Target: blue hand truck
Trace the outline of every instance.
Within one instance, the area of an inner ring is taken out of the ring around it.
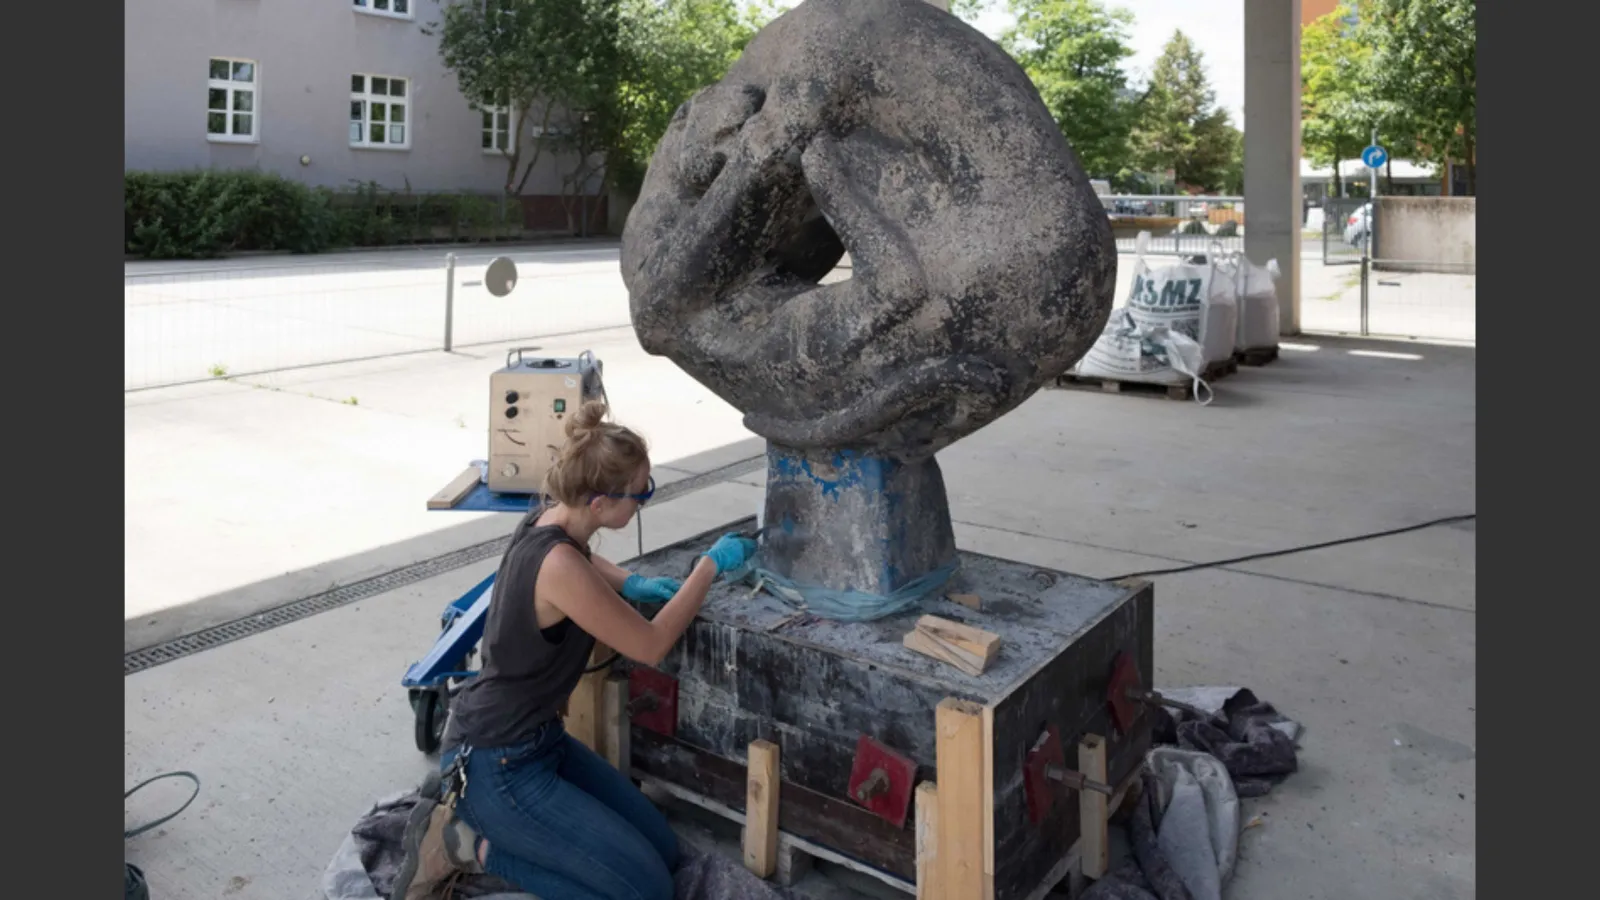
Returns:
[[[496,576],[491,574],[446,606],[440,616],[440,635],[426,655],[409,666],[400,682],[408,693],[415,720],[414,736],[417,749],[424,754],[436,753],[440,746],[454,688],[477,673],[473,668]],[[485,484],[485,463],[476,462],[429,501],[430,510],[528,513],[535,495],[491,492]]]

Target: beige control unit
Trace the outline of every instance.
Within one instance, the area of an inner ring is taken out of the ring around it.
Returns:
[[[545,358],[526,355],[530,347],[508,352],[506,367],[491,374],[487,487],[497,493],[539,493],[545,475],[565,440],[565,423],[586,400],[603,399],[602,364],[588,351],[575,358]]]

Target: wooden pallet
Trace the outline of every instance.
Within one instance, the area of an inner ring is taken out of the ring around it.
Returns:
[[[1179,384],[1164,384],[1067,373],[1057,378],[1056,387],[1084,390],[1099,390],[1110,393],[1126,393],[1150,396],[1162,396],[1175,400],[1188,400],[1194,397],[1194,388],[1192,380]],[[1239,363],[1235,358],[1209,364],[1202,375],[1202,379],[1209,383],[1237,372]]]
[[[792,888],[819,859],[876,880],[906,895],[907,900],[978,900],[993,895],[992,873],[985,873],[983,812],[989,792],[984,788],[983,767],[967,765],[981,753],[982,723],[966,701],[951,699],[939,705],[941,755],[948,754],[950,765],[938,768],[948,786],[942,799],[937,781],[923,781],[914,792],[914,825],[916,837],[915,881],[902,879],[838,851],[781,830],[777,825],[780,799],[778,747],[762,739],[750,743],[746,773],[746,803],[742,810],[637,769],[628,772],[659,803],[669,799],[715,814],[741,827],[744,865],[758,877]],[[1129,798],[1137,798],[1140,768],[1133,770],[1109,797],[1086,790],[1079,795],[1079,836],[1027,900],[1070,900],[1081,895],[1088,881],[1104,877],[1109,865],[1109,826]],[[1084,736],[1078,746],[1078,770],[1098,779],[1107,777],[1106,739],[1093,734]],[[620,705],[613,713],[627,714]]]
[[[1277,345],[1271,347],[1261,348],[1253,348],[1236,352],[1235,359],[1240,365],[1255,366],[1262,366],[1277,360],[1279,353]]]

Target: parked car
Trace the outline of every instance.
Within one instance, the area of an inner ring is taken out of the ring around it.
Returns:
[[[1358,249],[1365,249],[1371,235],[1371,222],[1372,204],[1368,202],[1347,217],[1343,236],[1346,243]]]
[[[1147,216],[1155,214],[1155,206],[1152,201],[1144,200],[1132,200],[1118,199],[1113,202],[1112,213],[1124,215],[1143,215]]]

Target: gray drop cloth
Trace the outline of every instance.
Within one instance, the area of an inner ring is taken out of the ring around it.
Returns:
[[[1158,789],[1155,806],[1164,809],[1156,844],[1195,900],[1221,900],[1222,889],[1232,875],[1237,856],[1240,822],[1239,803],[1231,777],[1220,761],[1208,754],[1168,747],[1156,747],[1145,761]]]
[[[1163,696],[1210,711],[1217,720],[1209,720],[1181,710],[1164,709],[1157,711],[1153,740],[1159,745],[1175,745],[1183,749],[1208,753],[1221,761],[1233,778],[1238,797],[1252,797],[1266,794],[1276,782],[1297,770],[1296,743],[1302,732],[1301,726],[1278,713],[1271,705],[1260,700],[1246,687],[1198,687],[1162,691]]]
[[[1264,795],[1276,781],[1297,770],[1297,746],[1303,728],[1242,687],[1205,687],[1161,690],[1163,696],[1211,713],[1209,718],[1178,710],[1156,710],[1153,748],[1147,756],[1141,771],[1142,792],[1132,811],[1128,827],[1131,858],[1096,882],[1084,895],[1084,900],[1219,900],[1236,864],[1241,823],[1239,797]]]
[[[402,837],[409,814],[420,798],[418,790],[412,790],[382,798],[356,823],[339,847],[323,875],[321,887],[324,900],[390,900],[390,893],[403,859]],[[674,874],[676,900],[790,900],[790,893],[758,878],[736,861],[711,853],[702,853],[682,844],[679,867]],[[490,875],[463,875],[455,884],[449,900],[542,900]]]

